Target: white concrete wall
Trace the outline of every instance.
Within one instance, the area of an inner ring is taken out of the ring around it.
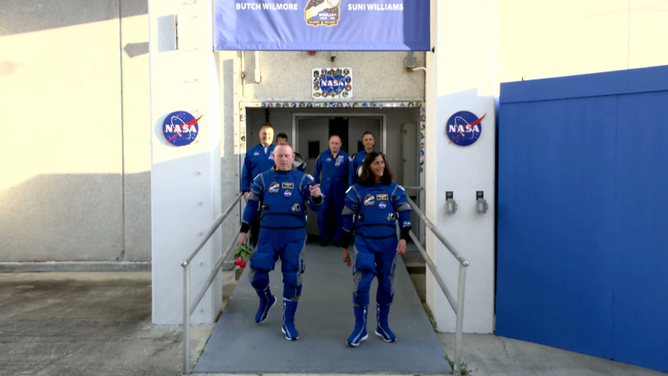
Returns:
[[[464,317],[464,332],[491,333],[494,329],[495,241],[495,120],[494,98],[490,96],[478,96],[476,89],[439,96],[435,124],[427,127],[426,198],[426,213],[441,233],[470,263],[466,270]],[[461,146],[451,143],[445,131],[445,125],[452,114],[461,110],[469,111],[484,119],[480,124],[482,129],[480,137],[473,145]],[[456,300],[459,284],[459,263],[455,258],[437,238],[429,233],[427,237],[427,249],[447,286]],[[455,332],[456,316],[436,281],[428,277],[427,288],[427,301],[434,315],[438,330],[444,332]],[[476,191],[482,191],[490,209],[485,213],[478,213],[476,203]],[[446,211],[446,191],[451,191],[457,204],[457,212],[450,214]]]
[[[471,264],[467,269],[464,316],[464,332],[489,333],[493,331],[494,293],[494,227],[495,121],[493,92],[494,84],[494,53],[494,41],[495,25],[494,0],[468,2],[442,1],[432,2],[432,41],[436,52],[428,54],[426,150],[426,214],[440,231]],[[472,112],[480,118],[485,114],[480,137],[473,145],[463,147],[451,143],[446,133],[446,122],[453,113],[464,110]],[[452,294],[457,297],[459,263],[436,237],[427,232],[427,250]],[[428,271],[427,286],[427,303],[432,311],[439,331],[451,332],[455,330],[456,317],[439,286]],[[490,209],[486,214],[476,212],[476,191],[483,191]],[[455,214],[447,214],[445,192],[452,191],[459,208]],[[475,28],[468,27],[471,19],[476,19]]]
[[[497,8],[496,56],[498,61],[496,68],[496,95],[500,82],[581,74],[655,66],[668,64],[668,31],[668,2],[648,0],[556,0],[540,1],[518,0],[494,1]],[[480,4],[492,8],[494,4]],[[476,56],[486,55],[485,51]]]
[[[354,100],[382,99],[389,100],[424,98],[424,75],[422,71],[406,72],[404,59],[408,56],[408,52],[373,52],[339,51],[333,63],[330,59],[330,51],[319,51],[314,55],[310,55],[305,51],[265,51],[260,53],[261,83],[256,83],[254,79],[255,57],[254,52],[244,52],[244,70],[245,76],[243,88],[243,100],[292,100],[296,101],[311,100],[312,76],[312,69],[325,67],[342,68],[352,68],[354,84]],[[414,52],[417,66],[424,66],[424,52]]]
[[[127,261],[150,260],[149,210],[150,172],[149,136],[145,126],[148,120],[148,39],[146,1],[76,0],[53,2],[28,0],[19,2],[3,2],[0,8],[0,101],[5,127],[10,129],[0,150],[2,177],[0,181],[0,262],[81,261]]]
[[[212,52],[212,21],[210,0],[187,3],[150,2],[149,6],[151,103],[152,199],[153,322],[157,324],[177,324],[183,322],[183,273],[180,262],[188,257],[200,243],[222,211],[221,202],[221,112],[221,58]],[[196,117],[203,116],[199,123],[199,134],[194,142],[186,146],[177,147],[167,142],[162,132],[162,124],[167,115],[175,111],[187,111]],[[203,287],[212,268],[222,253],[222,237],[219,229],[190,263],[190,292],[194,297]],[[210,323],[218,316],[222,303],[221,277],[219,273],[216,282],[207,292],[192,316],[192,323]],[[159,35],[157,24],[158,16],[178,14],[178,28],[179,50],[158,52]]]
[[[122,129],[123,145],[122,153],[123,161],[123,185],[125,260],[151,260],[150,213],[151,206],[150,186],[151,153],[150,146],[150,130],[147,125],[150,121],[149,93],[150,93],[148,69],[149,61],[148,46],[148,6],[147,1],[124,0],[121,4],[121,31],[120,35],[122,52],[120,61],[122,77],[120,90],[121,94]]]

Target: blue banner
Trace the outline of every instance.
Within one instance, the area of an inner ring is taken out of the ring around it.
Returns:
[[[281,50],[314,51],[322,50],[331,51],[430,51],[430,0],[244,0],[216,0],[214,13],[215,50],[262,50],[266,51]]]

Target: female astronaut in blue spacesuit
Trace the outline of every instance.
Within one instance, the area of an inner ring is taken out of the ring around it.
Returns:
[[[387,165],[383,154],[373,151],[366,156],[363,163],[362,174],[346,193],[345,206],[343,211],[344,221],[343,261],[349,266],[353,265],[353,276],[354,286],[353,299],[355,319],[355,327],[347,342],[350,346],[355,347],[368,337],[366,325],[370,285],[375,275],[378,279],[378,288],[376,296],[377,304],[376,310],[377,322],[375,333],[387,342],[394,342],[396,337],[389,327],[388,322],[389,308],[393,300],[394,292],[392,284],[396,264],[395,257],[406,252],[406,241],[411,228],[410,215],[410,208],[404,188],[392,181],[392,174]],[[355,241],[352,260],[348,247],[353,229],[355,230]],[[397,220],[400,228],[400,239],[397,239]]]

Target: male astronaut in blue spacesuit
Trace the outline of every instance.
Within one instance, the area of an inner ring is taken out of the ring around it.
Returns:
[[[293,166],[299,170],[301,171],[305,171],[307,164],[303,157],[297,152],[295,152],[295,161],[293,162]],[[276,144],[285,143],[289,143],[287,134],[282,132],[280,133],[279,133],[275,136]]]
[[[353,264],[353,276],[354,286],[353,299],[355,319],[355,327],[347,342],[350,346],[356,347],[368,337],[366,328],[367,312],[369,304],[369,291],[373,278],[377,275],[378,283],[376,297],[377,305],[376,309],[377,323],[375,333],[387,342],[394,342],[396,337],[389,327],[388,321],[389,309],[394,297],[393,280],[396,265],[395,257],[406,252],[406,243],[411,228],[410,215],[411,211],[404,188],[392,181],[392,175],[385,163],[385,156],[372,150],[365,159],[362,165],[362,172],[357,183],[350,187],[346,193],[344,215],[343,261],[349,266]],[[348,248],[353,228],[355,232],[355,241],[352,260]],[[400,228],[400,239],[397,239],[397,221]]]
[[[281,270],[283,275],[283,303],[284,309],[282,331],[288,340],[297,340],[299,336],[294,324],[294,318],[302,288],[302,279],[301,275],[304,271],[305,264],[301,253],[306,243],[306,202],[315,211],[319,211],[324,198],[321,193],[319,184],[315,184],[311,176],[293,168],[294,152],[289,144],[279,144],[274,150],[275,167],[261,173],[254,179],[243,216],[243,220],[238,239],[239,244],[246,244],[248,229],[258,215],[261,215],[261,230],[257,247],[251,258],[249,279],[260,300],[259,306],[255,319],[257,323],[266,321],[269,309],[276,303],[277,298],[271,294],[269,286],[269,272],[274,269],[275,262],[280,256],[282,264]],[[261,210],[257,210],[261,202]]]
[[[344,206],[345,192],[348,187],[349,172],[349,156],[345,151],[341,150],[341,138],[337,135],[331,135],[328,142],[329,148],[321,153],[316,162],[313,174],[316,184],[321,184],[321,191],[326,197],[322,208],[318,213],[318,226],[321,237],[321,245],[326,246],[329,241],[334,241],[334,246],[341,246],[343,230],[342,226],[343,224],[341,213]]]
[[[359,174],[359,169],[368,153],[376,150],[374,149],[375,143],[375,138],[372,132],[366,131],[363,135],[362,144],[363,142],[364,149],[354,154],[350,159],[349,174],[349,178],[348,185],[351,186],[356,183],[356,179]]]
[[[274,132],[273,126],[268,123],[264,123],[259,132],[260,139],[260,143],[247,151],[244,161],[241,178],[240,189],[244,194],[245,201],[251,189],[251,184],[254,178],[261,172],[271,169],[274,165],[273,152],[275,145],[273,144]]]

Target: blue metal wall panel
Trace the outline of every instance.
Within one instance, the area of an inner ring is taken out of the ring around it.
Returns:
[[[648,76],[665,74],[667,67],[642,69],[642,80],[635,71],[620,72],[544,80],[501,85],[498,140],[498,229],[496,334],[661,370],[668,371],[668,325],[664,315],[668,310],[668,200],[663,193],[667,188],[668,136],[668,92],[652,87],[650,93],[642,93],[633,83],[644,86],[653,79]],[[629,87],[629,95],[590,96],[591,84],[607,87]]]
[[[607,344],[612,342],[612,313],[609,309],[613,300],[612,260],[606,256],[612,246],[614,208],[611,204],[615,194],[610,190],[590,188],[614,185],[614,115],[605,109],[614,108],[615,100],[612,96],[578,101],[568,100],[514,104],[510,110],[502,106],[500,114],[499,167],[498,269],[497,288],[499,298],[497,302],[497,334],[608,358],[613,354]]]
[[[502,94],[499,99],[501,104],[520,102],[529,102],[547,100],[605,96],[634,93],[644,93],[656,91],[664,91],[668,85],[668,66],[656,67],[573,76],[534,80],[502,84]]]
[[[668,193],[668,95],[667,91],[659,93],[619,96],[618,125],[619,129],[616,190],[615,273],[615,360],[636,364],[668,372]]]

